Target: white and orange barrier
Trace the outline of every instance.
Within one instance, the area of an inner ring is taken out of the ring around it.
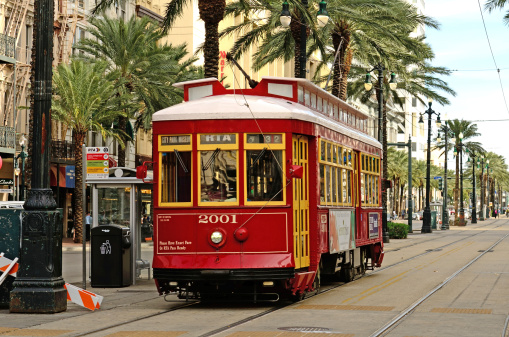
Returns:
[[[0,253],[0,270],[2,273],[0,277],[0,286],[8,275],[12,275],[10,276],[16,277],[18,268],[18,257],[13,260],[7,259],[9,258],[4,257],[4,253]]]
[[[67,291],[67,300],[91,310],[99,309],[103,299],[103,297],[101,296],[74,286],[66,282],[64,286]]]

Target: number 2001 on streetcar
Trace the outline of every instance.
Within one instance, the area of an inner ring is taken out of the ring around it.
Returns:
[[[184,90],[184,102],[157,112],[153,115],[154,205],[154,244],[153,275],[160,295],[176,292],[180,298],[246,297],[274,302],[283,296],[298,299],[319,288],[321,277],[326,275],[347,282],[369,269],[380,267],[384,256],[381,223],[381,144],[367,133],[367,115],[304,79],[264,77],[254,89],[226,90],[217,79],[204,79],[175,84]]]

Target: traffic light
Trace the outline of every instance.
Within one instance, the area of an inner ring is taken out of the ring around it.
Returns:
[[[441,177],[439,180],[438,178],[438,186],[439,190],[442,190],[443,188],[443,181]]]

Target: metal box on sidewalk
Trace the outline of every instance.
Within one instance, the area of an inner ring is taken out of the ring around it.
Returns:
[[[23,210],[22,208],[20,209],[0,209],[0,237],[2,238],[0,241],[0,252],[4,253],[6,258],[12,260],[17,257],[19,258],[20,243],[21,225],[20,215]],[[0,287],[0,308],[8,308],[10,301],[10,292],[13,288],[14,277],[8,275]],[[0,270],[0,276],[2,273]]]
[[[91,287],[122,287],[130,285],[132,272],[131,268],[130,253],[131,241],[129,228],[117,225],[105,225],[92,228],[91,233]]]

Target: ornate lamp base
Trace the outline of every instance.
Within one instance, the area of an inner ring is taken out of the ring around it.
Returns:
[[[22,212],[22,222],[21,245],[18,275],[14,283],[10,296],[10,312],[17,313],[55,313],[65,311],[67,307],[67,294],[62,276],[62,217],[56,206],[51,189],[30,189],[28,193],[28,199],[24,205],[25,211]]]

